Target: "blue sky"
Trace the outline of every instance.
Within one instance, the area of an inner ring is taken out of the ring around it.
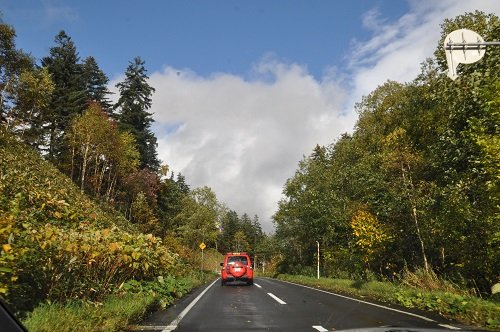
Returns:
[[[158,140],[158,157],[175,172],[182,172],[192,187],[208,186],[213,188],[220,200],[239,213],[259,214],[264,230],[273,231],[272,216],[277,207],[285,181],[295,173],[299,160],[310,153],[316,144],[330,145],[343,133],[352,131],[357,119],[354,104],[388,79],[407,83],[420,72],[420,64],[436,50],[440,35],[440,25],[445,19],[476,10],[500,14],[500,0],[436,0],[264,1],[112,1],[0,0],[4,21],[14,26],[18,34],[17,45],[39,59],[47,55],[57,33],[63,29],[72,37],[82,58],[92,54],[111,79],[109,87],[114,90],[130,60],[139,55],[145,60],[150,76],[150,84],[157,90],[153,96],[154,131]]]
[[[370,32],[361,26],[362,15],[370,10],[378,9],[388,21],[395,19],[405,12],[409,6],[403,1],[370,1],[366,0],[346,1],[44,1],[0,0],[5,21],[16,28],[18,35],[17,45],[39,58],[46,56],[56,34],[63,29],[72,37],[81,56],[93,55],[108,75],[112,77],[122,73],[131,59],[138,55],[144,58],[150,71],[159,70],[163,67],[189,68],[202,75],[220,72],[248,75],[252,65],[267,54],[273,54],[283,60],[307,66],[310,73],[319,78],[327,67],[344,65],[353,38],[361,41],[369,38]]]

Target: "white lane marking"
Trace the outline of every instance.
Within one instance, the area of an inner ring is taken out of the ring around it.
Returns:
[[[389,310],[408,315],[412,316],[431,322],[436,322],[435,320],[422,316],[412,313],[392,308],[377,304],[357,299],[338,294],[331,292],[315,288],[291,282],[282,280],[274,279],[275,280],[287,283],[317,291],[333,295],[339,297],[351,300],[370,305]]]
[[[219,278],[215,280],[208,286],[181,312],[166,328],[161,331],[163,332],[167,332],[175,330],[180,322],[183,318],[210,288],[212,286],[219,280]]]
[[[437,324],[440,326],[448,329],[455,330],[461,330],[461,328],[445,324]]]
[[[321,326],[311,326],[318,331],[323,332],[328,332],[328,330]]]
[[[279,303],[282,304],[286,304],[286,302],[285,302],[273,294],[271,293],[267,293],[268,295],[274,299]]]
[[[166,326],[144,326],[135,325],[127,327],[129,328],[127,329],[131,330],[139,330],[143,331],[154,330],[162,330],[168,327]]]
[[[259,288],[262,288],[262,286],[256,283],[253,284]]]

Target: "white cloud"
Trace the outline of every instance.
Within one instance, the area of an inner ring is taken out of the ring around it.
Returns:
[[[150,83],[156,88],[152,111],[156,120],[155,131],[159,145],[159,157],[176,172],[182,172],[193,187],[208,185],[214,189],[220,200],[239,213],[258,214],[265,230],[272,230],[271,217],[276,209],[285,180],[293,175],[302,156],[309,154],[316,144],[326,145],[333,142],[343,132],[352,130],[356,117],[353,110],[354,103],[388,79],[404,82],[412,79],[420,72],[420,63],[433,54],[439,38],[440,24],[443,20],[477,9],[487,12],[500,12],[500,1],[493,0],[457,1],[410,0],[410,11],[395,21],[390,21],[373,9],[361,18],[363,25],[371,34],[366,40],[353,41],[347,71],[338,74],[334,68],[325,68],[325,75],[320,81],[311,76],[303,66],[281,62],[267,55],[255,66],[251,80],[224,73],[216,73],[208,77],[202,77],[187,69],[183,70],[167,67],[163,71],[152,73]]]
[[[401,82],[409,81],[416,77],[420,71],[420,65],[426,58],[431,57],[438,44],[441,29],[440,24],[447,18],[453,18],[459,15],[477,10],[481,10],[487,13],[500,13],[500,0],[449,0],[435,1],[409,0],[410,11],[395,21],[391,22],[383,18],[382,14],[375,10],[368,11],[362,18],[363,25],[371,32],[370,38],[362,41],[357,40],[353,41],[353,46],[350,56],[349,67],[353,74],[352,85],[353,89],[349,93],[348,107],[360,100],[361,96],[368,94],[381,84],[389,79]]]
[[[79,15],[77,11],[73,8],[65,4],[61,4],[57,1],[49,0],[43,0],[42,3],[43,12],[43,16],[47,22],[51,23],[65,21],[69,22],[73,22],[79,19]]]
[[[315,144],[329,144],[341,133],[352,128],[354,117],[350,114],[343,117],[340,113],[345,93],[329,75],[319,83],[301,66],[294,64],[285,64],[272,58],[267,57],[254,67],[254,80],[249,81],[237,76],[221,73],[214,74],[210,77],[201,77],[188,70],[180,70],[168,67],[161,72],[153,73],[149,83],[157,89],[153,99],[153,109],[159,146],[159,157],[176,171],[181,171],[193,187],[207,185],[214,189],[220,199],[241,214],[245,212],[259,215],[265,230],[271,231],[270,219],[276,208],[284,182],[294,173],[298,162],[304,154],[309,154]]]

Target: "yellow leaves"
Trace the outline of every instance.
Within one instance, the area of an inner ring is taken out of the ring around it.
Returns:
[[[114,243],[110,243],[108,247],[111,252],[113,252],[119,249],[120,249],[120,245],[116,242],[112,242]]]
[[[158,239],[154,236],[152,234],[148,234],[144,236],[146,237],[145,238],[151,242],[153,244],[157,243]]]
[[[75,252],[77,251],[77,247],[76,245],[72,243],[68,243],[65,248],[64,250],[68,252]]]
[[[384,225],[378,221],[377,217],[364,209],[360,209],[354,214],[351,220],[351,227],[356,238],[356,245],[360,247],[365,253],[365,261],[369,260],[371,256],[377,252],[385,242],[389,241],[391,237]]]
[[[102,232],[102,234],[105,239],[109,237],[110,233],[110,229],[104,229]]]
[[[11,250],[11,245],[9,244],[3,244],[2,247],[3,251],[7,253],[8,252]]]

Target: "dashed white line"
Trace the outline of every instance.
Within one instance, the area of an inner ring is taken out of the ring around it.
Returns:
[[[437,324],[440,326],[448,329],[455,330],[461,330],[461,328],[445,324]]]
[[[192,308],[201,298],[210,288],[212,285],[220,279],[216,279],[208,286],[181,312],[166,328],[161,331],[164,332],[169,332],[175,330],[180,322],[183,318]]]
[[[311,326],[318,331],[323,332],[328,332],[328,330],[321,326]]]
[[[255,283],[253,284],[259,288],[262,288],[262,286],[258,284]]]
[[[273,294],[271,293],[266,293],[274,299],[279,303],[282,304],[286,304],[286,302],[285,302]]]

